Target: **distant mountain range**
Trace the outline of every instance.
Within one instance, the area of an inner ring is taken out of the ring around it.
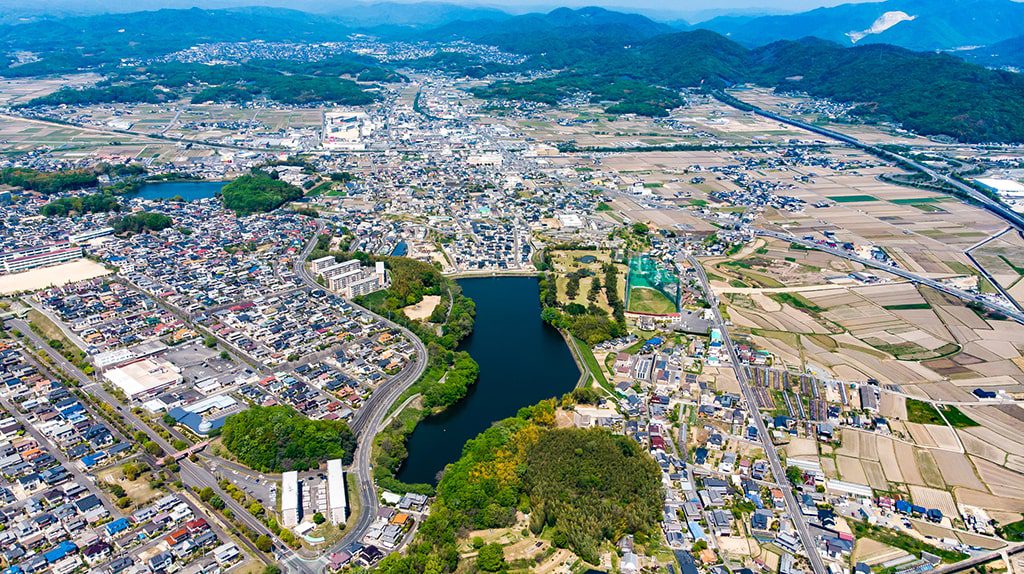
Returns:
[[[11,61],[14,50],[30,50],[42,56],[36,63],[0,67],[0,76],[30,76],[115,66],[125,58],[149,58],[205,42],[254,40],[319,42],[345,39],[358,30],[386,38],[435,41],[470,40],[527,56],[527,61],[517,68],[563,72],[556,79],[527,86],[504,84],[490,93],[555,101],[573,90],[616,95],[620,109],[657,116],[679,99],[667,89],[694,87],[716,89],[740,83],[756,83],[861,104],[856,113],[895,121],[924,134],[945,134],[967,141],[1024,141],[1024,75],[993,71],[949,55],[934,53],[934,44],[941,35],[945,46],[957,45],[970,35],[981,44],[981,29],[993,40],[985,48],[955,52],[966,60],[992,66],[1019,65],[1023,32],[1012,34],[1024,24],[1024,6],[1005,0],[891,0],[883,3],[845,6],[791,16],[719,19],[735,27],[731,39],[711,30],[683,31],[640,15],[590,8],[514,16],[486,9],[455,9],[443,4],[427,4],[399,16],[405,24],[385,23],[371,13],[353,12],[314,14],[275,8],[245,8],[218,10],[171,10],[63,18],[0,27],[0,66]],[[483,62],[470,55],[443,55],[408,64],[422,68],[436,67],[476,77],[516,68]],[[900,33],[907,40],[923,41],[924,31],[915,36],[900,29],[934,21],[943,14],[948,24],[934,27],[931,52],[918,52],[877,42]],[[978,16],[956,27],[949,11],[958,6]],[[761,39],[741,45],[738,30],[761,34]],[[400,11],[405,5],[383,4],[381,15]],[[796,21],[807,24],[801,35],[787,31]],[[877,19],[895,6],[904,14]],[[852,16],[855,10],[867,10],[859,21]],[[809,33],[833,39],[805,38]],[[839,31],[853,28],[853,36]]]
[[[917,52],[891,45],[862,43],[853,46],[815,38],[776,41],[750,50],[717,33],[706,30],[664,33],[660,26],[636,16],[594,9],[574,11],[561,9],[550,14],[514,17],[492,29],[479,23],[467,24],[457,22],[443,28],[442,38],[464,38],[485,41],[511,51],[531,55],[530,64],[569,70],[560,82],[547,81],[520,89],[505,84],[493,96],[516,95],[551,102],[553,89],[564,96],[566,90],[579,89],[596,92],[595,76],[609,83],[625,79],[672,88],[696,87],[719,88],[741,83],[754,83],[807,93],[844,102],[859,103],[857,114],[894,121],[926,135],[945,134],[966,141],[1024,141],[1024,76],[989,70],[946,54]],[[642,101],[625,100],[635,109],[653,112],[652,101],[671,101],[644,93]],[[565,25],[579,21],[587,24]]]
[[[716,31],[744,45],[758,46],[779,40],[792,40],[813,36],[849,46],[867,43],[886,43],[917,50],[948,50],[988,45],[1024,34],[1024,3],[1007,0],[888,0],[880,2],[847,4],[790,15],[775,15],[750,18],[725,16],[701,23],[699,27]]]
[[[994,44],[959,53],[958,55],[971,62],[990,67],[1011,67],[1020,70],[1024,70],[1024,36],[1018,36]]]

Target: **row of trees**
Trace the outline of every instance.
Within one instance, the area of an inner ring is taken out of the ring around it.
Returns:
[[[618,295],[618,272],[614,265],[608,264],[603,268],[604,274],[603,290],[612,309],[612,315],[595,303],[602,290],[602,282],[595,276],[588,291],[589,306],[585,306],[575,302],[562,303],[558,297],[557,278],[554,273],[544,274],[540,280],[540,292],[542,307],[541,319],[554,327],[567,331],[577,338],[591,345],[622,336],[626,334],[626,329],[623,303]],[[566,294],[571,300],[578,295],[580,271],[568,274]]]

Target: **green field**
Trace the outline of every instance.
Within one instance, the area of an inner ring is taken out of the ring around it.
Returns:
[[[812,313],[820,313],[825,311],[825,309],[817,305],[805,297],[797,293],[772,293],[767,296],[775,301],[781,304],[808,311]]]
[[[941,408],[942,413],[953,428],[967,428],[979,426],[979,424],[968,416],[955,406],[951,405],[943,405]]]
[[[574,341],[579,352],[581,358],[587,367],[595,381],[604,389],[609,393],[614,395],[615,391],[614,386],[609,383],[603,371],[591,349],[584,341],[574,337]]]
[[[943,200],[943,198],[937,197],[922,197],[920,198],[908,198],[896,199],[890,200],[891,203],[899,205],[931,203],[935,203]]]
[[[884,309],[889,310],[924,310],[932,308],[930,304],[926,302],[921,303],[913,303],[905,304],[889,305],[883,306]]]
[[[827,199],[839,203],[872,202],[879,201],[876,197],[869,195],[862,194],[860,195],[832,196],[828,196]]]
[[[1024,541],[1024,520],[1022,520],[1001,526],[997,530],[1000,535],[1007,540],[1017,542]]]
[[[854,520],[848,522],[852,527],[853,533],[856,538],[870,538],[918,556],[923,552],[928,552],[937,556],[945,562],[950,563],[966,559],[968,555],[959,552],[937,547],[913,537],[893,530],[870,524],[860,521]]]
[[[632,312],[651,314],[669,314],[677,312],[675,304],[659,291],[655,289],[644,287],[633,287],[630,293],[628,310]]]
[[[914,399],[907,398],[906,402],[907,416],[907,420],[913,423],[924,424],[945,425],[941,416],[934,406],[930,403]]]

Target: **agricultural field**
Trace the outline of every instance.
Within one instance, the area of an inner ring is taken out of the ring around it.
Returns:
[[[765,210],[764,219],[766,224],[799,236],[809,235],[821,239],[824,230],[835,234],[831,238],[839,244],[850,242],[863,250],[872,245],[881,248],[902,267],[917,273],[935,277],[978,275],[963,250],[1005,228],[1002,221],[982,210],[944,194],[902,186],[885,181],[884,176],[894,174],[893,169],[856,150],[830,150],[828,158],[834,166],[808,168],[788,166],[783,170],[762,169],[759,176],[786,188],[784,193],[808,202],[802,212]]]
[[[802,287],[815,287],[830,284],[854,283],[846,276],[851,272],[863,270],[863,266],[819,251],[806,249],[799,245],[771,239],[761,238],[729,258],[712,258],[707,260],[706,267],[723,280],[712,280],[712,287],[719,293],[750,293],[765,289],[792,291]]]
[[[961,303],[928,289],[897,281],[873,285],[825,285],[800,288],[764,289],[717,288],[739,333],[747,334],[758,347],[771,351],[777,359],[794,370],[819,369],[840,380],[863,381],[870,379],[899,388],[910,395],[939,400],[974,400],[970,391],[979,386],[997,386],[1011,392],[1024,391],[1024,335],[1010,322],[983,319]]]
[[[936,144],[927,138],[879,124],[875,125],[859,124],[847,122],[836,122],[822,114],[815,112],[813,107],[814,99],[805,95],[778,93],[773,89],[754,86],[730,90],[732,95],[750,104],[810,123],[839,130],[866,142],[911,145],[927,145],[932,146]]]

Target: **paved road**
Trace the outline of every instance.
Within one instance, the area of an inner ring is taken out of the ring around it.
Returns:
[[[971,252],[1011,231],[1015,231],[1020,236],[1021,232],[1010,227],[1007,227],[1000,232],[985,239],[964,250],[965,255],[992,286],[1018,310],[1024,311],[1024,305],[1017,301],[987,269],[976,259]]]
[[[220,143],[197,139],[166,136],[162,134],[146,133],[120,129],[104,128],[71,122],[57,122],[47,118],[23,116],[18,114],[0,113],[0,118],[5,118],[9,120],[28,122],[66,129],[69,127],[88,132],[112,136],[128,136],[139,139],[165,143],[169,145],[181,143],[204,147],[268,153],[282,150],[282,148],[274,147],[262,148]]]
[[[156,443],[167,453],[177,452],[172,445],[147,424],[136,416],[128,406],[122,404],[119,400],[52,348],[21,319],[11,319],[8,323],[22,333],[38,348],[48,355],[53,362],[67,375],[78,381],[83,389],[98,400],[114,405],[127,424],[145,432],[150,440]],[[209,485],[224,501],[236,516],[251,528],[276,540],[274,534],[219,487],[216,477],[206,468],[183,458],[179,463],[181,480],[196,491]],[[249,548],[253,555],[265,560],[265,556],[254,547],[246,537],[239,536]],[[311,574],[316,571],[308,569],[295,571]],[[151,457],[147,457],[151,466],[155,465]]]
[[[732,342],[720,313],[716,298],[703,268],[695,257],[691,256],[687,260],[696,271],[714,316],[714,324],[720,331],[731,364],[736,374],[748,412],[756,428],[774,477],[783,492],[788,514],[794,524],[813,570],[815,574],[827,574],[828,571],[818,551],[790,485],[785,484],[786,475],[763,419],[757,408],[757,402],[746,375],[746,371],[742,368]]]
[[[876,268],[967,301],[979,304],[1024,324],[1024,313],[1011,305],[1004,305],[980,294],[967,291],[951,286],[936,280],[926,278],[901,268],[896,267],[868,258],[861,257],[850,251],[838,248],[832,248],[825,245],[788,234],[755,228],[757,235],[770,237],[794,243],[863,264],[872,268]]]
[[[928,572],[928,574],[952,574],[970,569],[990,561],[1017,554],[1024,550],[1024,543],[1016,543],[1003,549],[976,555],[968,559],[959,562],[938,567]]]
[[[403,327],[350,302],[354,307],[375,317],[391,327],[400,331],[415,347],[416,359],[395,376],[379,386],[358,411],[352,422],[352,428],[357,434],[357,446],[354,461],[348,472],[348,479],[356,478],[360,502],[360,513],[356,522],[337,543],[328,550],[327,554],[338,551],[351,543],[361,540],[369,529],[378,512],[379,504],[371,468],[371,458],[373,441],[392,404],[413,384],[418,380],[426,368],[428,356],[426,347],[413,333]],[[317,237],[323,230],[323,224],[320,221],[312,238],[295,261],[295,272],[312,289],[323,289],[306,266],[305,260],[316,245]],[[292,562],[286,562],[287,567],[291,567]]]

